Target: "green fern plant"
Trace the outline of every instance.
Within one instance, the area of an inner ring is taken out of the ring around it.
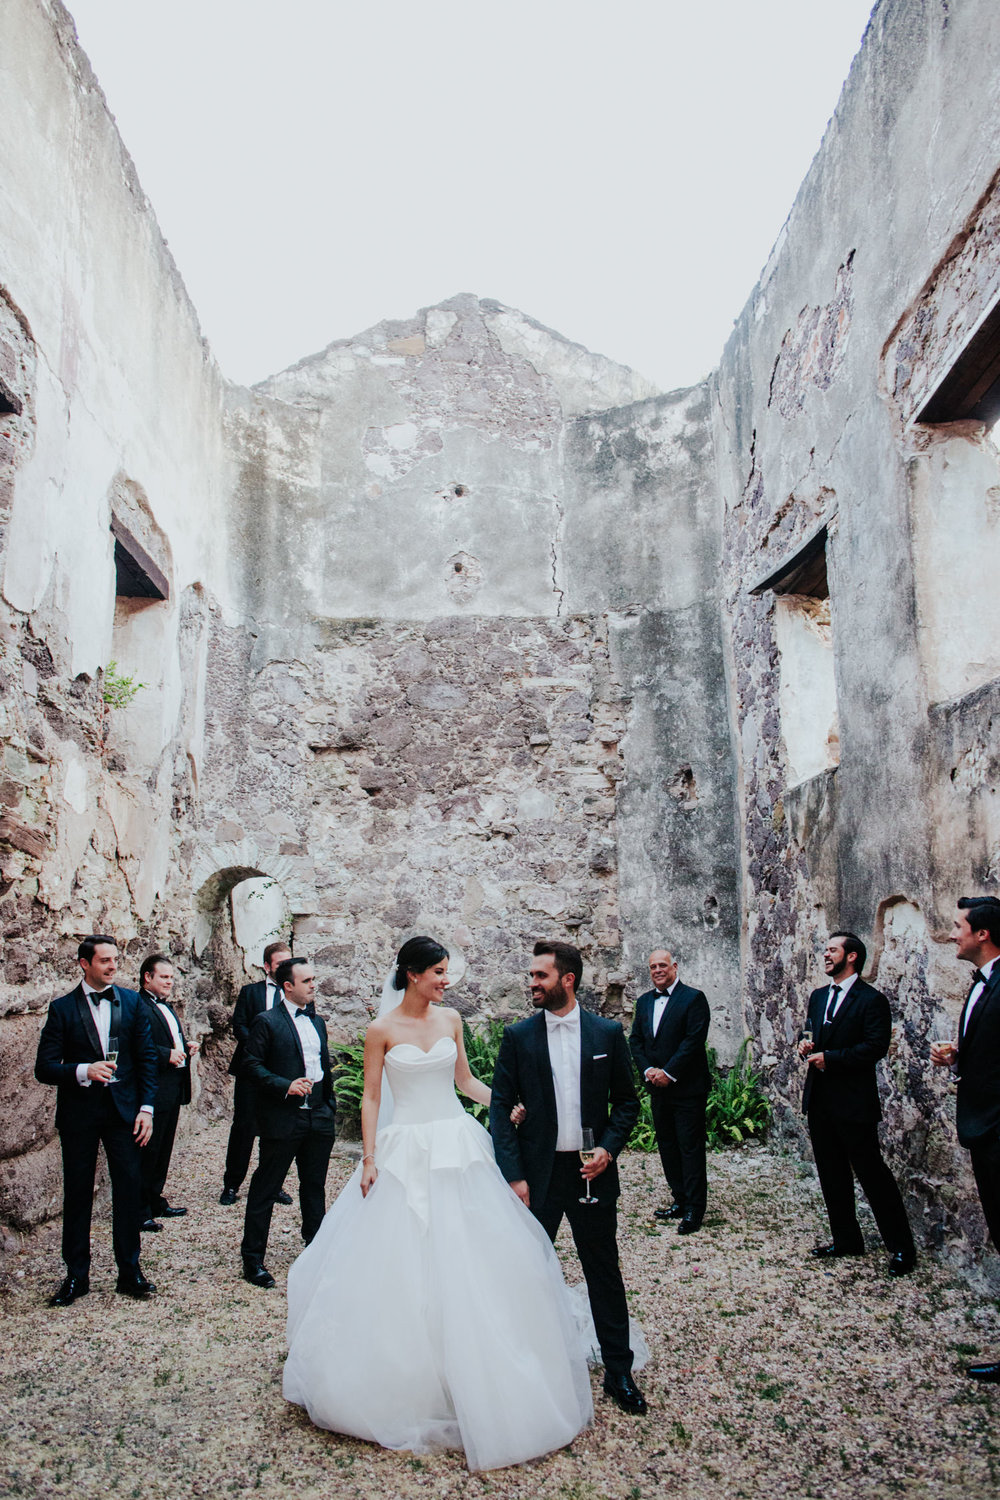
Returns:
[[[707,1049],[711,1080],[706,1112],[706,1136],[709,1147],[717,1150],[742,1144],[749,1139],[761,1139],[766,1133],[773,1111],[761,1085],[761,1075],[753,1069],[749,1061],[750,1038],[742,1043],[733,1066],[720,1071],[715,1050]],[[641,1112],[629,1141],[630,1149],[648,1152],[656,1151],[656,1143],[649,1092],[640,1080]]]

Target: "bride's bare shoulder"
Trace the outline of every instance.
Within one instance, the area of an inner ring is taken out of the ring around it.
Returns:
[[[365,1033],[366,1042],[378,1043],[386,1041],[390,1033],[388,1017],[372,1020]]]

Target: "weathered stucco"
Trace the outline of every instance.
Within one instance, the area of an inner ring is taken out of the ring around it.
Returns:
[[[888,1149],[930,1238],[977,1246],[983,1231],[943,1081],[926,1067],[929,1027],[956,1012],[966,976],[944,941],[955,896],[999,884],[997,572],[998,452],[979,422],[920,423],[925,403],[995,304],[1000,286],[1000,45],[988,0],[880,0],[820,152],[713,376],[669,395],[512,309],[468,294],[335,343],[248,391],[222,379],[67,15],[56,0],[8,0],[0,74],[0,724],[0,1220],[9,1238],[59,1210],[51,1096],[26,1071],[47,999],[73,982],[75,942],[95,927],[118,935],[128,976],[153,945],[175,955],[189,1029],[202,1036],[199,1107],[226,1109],[229,1005],[248,968],[229,897],[245,879],[274,881],[274,910],[318,965],[322,1005],[338,1035],[354,1037],[400,940],[427,927],[452,945],[459,1006],[472,1016],[523,1010],[526,957],[537,935],[570,935],[585,951],[587,1000],[627,1017],[652,945],[669,944],[714,1004],[713,1042],[728,1059],[749,1034],[784,1129],[798,1130],[795,1039],[827,930],[847,925],[871,940],[872,971],[893,1002],[898,1027],[884,1083]],[[116,597],[115,537],[125,535],[156,589]],[[125,708],[106,704],[110,662],[145,685]]]

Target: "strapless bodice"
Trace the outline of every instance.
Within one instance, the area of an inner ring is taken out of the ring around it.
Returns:
[[[392,1123],[397,1126],[426,1123],[465,1114],[455,1092],[454,1077],[457,1049],[452,1037],[441,1037],[426,1052],[412,1043],[397,1044],[386,1052],[384,1062],[386,1076],[392,1092],[394,1109]]]

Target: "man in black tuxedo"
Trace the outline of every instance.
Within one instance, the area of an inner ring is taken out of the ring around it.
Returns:
[[[960,1018],[958,1041],[932,1044],[931,1061],[937,1066],[957,1066],[956,1120],[959,1143],[968,1149],[986,1223],[995,1246],[1000,1247],[1000,962],[1000,900],[992,897],[960,898],[950,941],[955,943],[958,957],[974,965],[973,981]],[[1000,1360],[966,1367],[969,1377],[985,1381],[1000,1382]]]
[[[140,1150],[151,1138],[157,1077],[156,1054],[138,994],[112,984],[118,961],[117,943],[109,936],[95,935],[83,940],[77,952],[83,979],[73,991],[52,1001],[39,1040],[35,1068],[37,1081],[58,1087],[55,1121],[61,1144],[64,1188],[62,1249],[67,1275],[50,1302],[64,1307],[89,1292],[90,1234],[98,1147],[104,1145],[111,1180],[113,1249],[118,1270],[117,1291],[143,1301],[156,1291],[140,1270],[141,1173]]]
[[[236,1202],[238,1191],[247,1175],[257,1134],[254,1086],[243,1067],[250,1030],[257,1015],[281,1002],[275,975],[278,965],[292,957],[287,942],[277,941],[266,945],[263,954],[264,980],[245,985],[240,990],[233,1013],[232,1028],[237,1042],[228,1070],[234,1079],[233,1116],[229,1137],[220,1204],[230,1206]],[[279,1186],[278,1202],[290,1203],[292,1199]]]
[[[853,933],[839,932],[830,935],[824,954],[824,968],[831,982],[813,991],[809,1003],[806,1033],[799,1045],[799,1055],[808,1061],[803,1101],[819,1179],[830,1221],[832,1243],[813,1248],[812,1254],[821,1259],[866,1253],[862,1233],[855,1214],[854,1174],[865,1193],[890,1256],[889,1276],[902,1276],[913,1270],[916,1260],[915,1245],[900,1191],[882,1156],[878,1135],[881,1110],[875,1064],[887,1054],[891,1038],[891,1014],[887,998],[859,977],[867,956],[864,943]]]
[[[575,997],[582,974],[582,958],[575,946],[555,941],[536,943],[530,973],[531,996],[538,1013],[504,1030],[493,1080],[491,1124],[497,1163],[507,1181],[554,1241],[564,1213],[568,1219],[584,1273],[605,1370],[604,1391],[631,1415],[646,1412],[646,1401],[632,1379],[627,1303],[619,1265],[617,1241],[617,1199],[620,1191],[616,1158],[626,1145],[640,1110],[627,1046],[621,1024],[581,1009]],[[593,1157],[580,1165],[584,1129],[593,1131]],[[509,1116],[519,1101],[526,1107],[523,1121],[516,1127]],[[590,1204],[580,1201],[585,1182],[594,1185]]]
[[[652,1118],[664,1175],[675,1200],[670,1207],[655,1210],[655,1217],[666,1220],[679,1219],[678,1234],[694,1233],[701,1227],[707,1203],[706,1106],[711,1079],[705,1048],[711,1013],[704,993],[678,981],[676,963],[668,949],[657,949],[650,955],[649,968],[654,988],[638,998],[629,1042],[634,1060],[649,1090]]]
[[[174,983],[174,967],[166,955],[154,952],[144,960],[140,972],[140,996],[158,1058],[158,1080],[151,1140],[141,1153],[142,1183],[142,1232],[159,1232],[162,1228],[156,1217],[174,1218],[186,1215],[187,1208],[169,1205],[164,1193],[181,1106],[191,1103],[191,1060],[198,1048],[185,1039],[180,1020],[170,1001]]]
[[[246,1047],[246,1068],[256,1087],[260,1141],[259,1160],[248,1190],[242,1246],[243,1277],[257,1287],[270,1288],[276,1283],[263,1264],[275,1197],[293,1160],[297,1163],[303,1239],[310,1244],[325,1214],[325,1180],[335,1136],[335,1104],[325,1023],[312,1006],[316,979],[307,959],[290,957],[278,965],[275,975],[282,998],[277,1005],[256,1016]]]

